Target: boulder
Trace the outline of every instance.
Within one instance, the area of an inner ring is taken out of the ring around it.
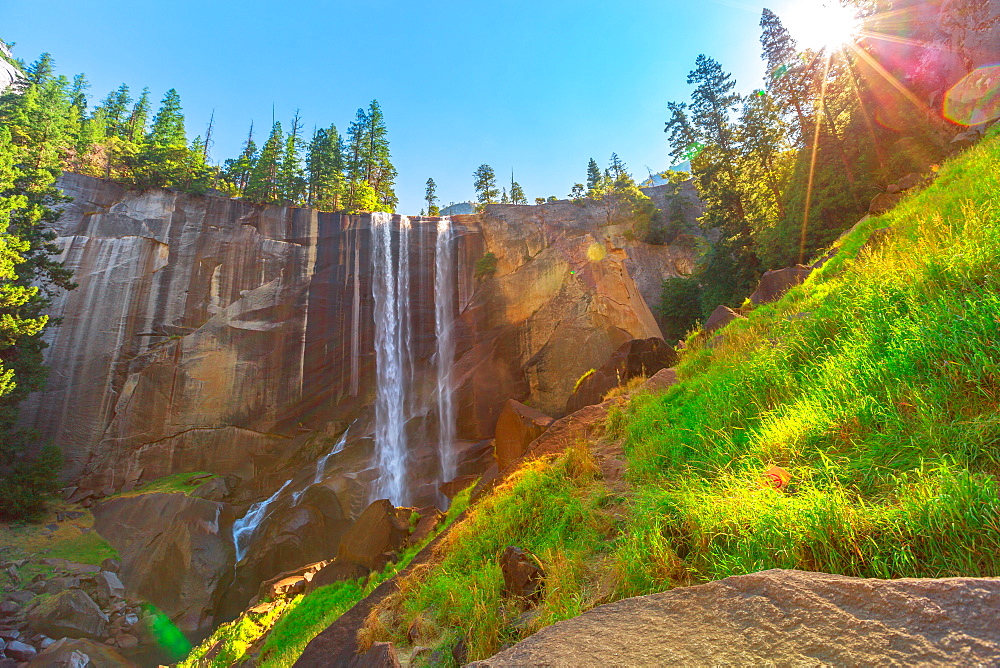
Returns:
[[[389,560],[389,554],[396,552],[403,546],[410,533],[409,521],[412,510],[405,508],[396,508],[386,499],[374,501],[368,506],[341,541],[337,557],[339,561],[357,564],[373,571],[381,570]]]
[[[87,593],[78,589],[69,589],[61,592],[40,602],[28,613],[28,623],[34,631],[56,638],[62,637],[99,639],[103,636],[108,620],[107,616]]]
[[[572,413],[586,406],[600,403],[608,391],[636,377],[643,376],[651,376],[661,369],[674,365],[678,359],[676,351],[658,336],[645,339],[638,339],[627,342],[618,348],[604,364],[579,382],[566,404],[565,413]]]
[[[740,318],[745,319],[745,316],[730,308],[719,304],[706,321],[703,327],[705,334],[710,334],[723,327],[732,321]]]
[[[4,651],[7,657],[20,662],[27,662],[32,660],[36,656],[37,651],[32,645],[18,641],[13,641],[8,643]]]
[[[895,579],[885,580],[775,569],[623,600],[591,609],[577,617],[551,625],[489,659],[471,665],[483,667],[538,665],[860,665],[994,665],[1000,662],[1000,626],[996,622],[996,612],[1000,607],[1000,578]]]
[[[101,569],[105,571],[111,572],[117,574],[119,573],[121,567],[121,563],[118,559],[108,558],[103,560],[101,564]]]
[[[212,626],[219,593],[225,591],[232,577],[234,558],[232,537],[233,511],[228,504],[190,497],[179,493],[150,493],[106,499],[94,508],[95,528],[122,555],[120,575],[129,593],[141,596],[155,605],[172,619],[183,632],[205,631]]]
[[[800,284],[811,274],[812,268],[802,265],[764,272],[757,289],[750,297],[750,300],[756,305],[769,303],[777,300],[785,294],[790,288]]]
[[[541,434],[553,422],[553,418],[545,415],[539,411],[511,399],[506,402],[497,421],[494,440],[494,454],[498,467],[502,469],[521,456],[527,450],[527,446]]]
[[[519,547],[513,546],[507,546],[500,559],[500,564],[504,582],[504,595],[510,597],[529,600],[535,600],[541,596],[544,580],[544,573],[532,555]]]
[[[671,368],[663,369],[655,374],[646,381],[642,387],[643,390],[649,392],[659,392],[667,389],[678,383],[677,373],[675,368]]]
[[[16,615],[21,610],[21,606],[15,601],[8,600],[6,601],[0,602],[0,617],[11,617]]]
[[[896,185],[900,191],[905,191],[911,189],[920,185],[923,180],[920,174],[914,173],[909,173],[897,181]]]
[[[100,571],[94,578],[94,582],[96,586],[100,599],[109,603],[113,600],[124,598],[125,594],[125,588],[118,576],[114,573],[107,571]]]
[[[348,664],[348,668],[401,668],[394,646],[390,643],[384,642],[374,642],[368,651],[363,654],[358,655]]]
[[[257,595],[250,603],[254,603],[259,600],[272,599],[285,594],[292,588],[296,587],[295,582],[301,580],[304,588],[323,568],[334,562],[330,561],[320,561],[289,571],[284,572],[262,583]]]
[[[29,668],[133,668],[134,664],[128,660],[111,647],[84,639],[62,638],[41,652],[28,664]]]
[[[897,193],[884,192],[875,196],[871,201],[869,208],[869,213],[875,215],[887,212],[896,206],[902,198],[902,193]]]

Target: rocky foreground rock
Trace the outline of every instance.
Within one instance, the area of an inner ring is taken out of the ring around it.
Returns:
[[[959,578],[882,580],[775,569],[600,606],[580,616],[548,627],[490,659],[470,664],[479,668],[509,666],[712,665],[996,665],[1000,660],[1000,578]]]

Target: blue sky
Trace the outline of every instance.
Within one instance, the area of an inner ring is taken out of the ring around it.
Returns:
[[[174,86],[182,96],[189,136],[202,133],[214,108],[216,121],[214,161],[237,154],[252,119],[261,135],[269,129],[272,113],[286,126],[298,108],[308,128],[335,123],[343,133],[359,108],[378,98],[385,114],[398,181],[399,212],[415,214],[421,210],[425,179],[434,177],[442,203],[474,198],[472,172],[486,162],[508,181],[511,168],[529,196],[566,196],[574,182],[583,181],[590,156],[604,166],[616,151],[637,178],[670,165],[663,129],[667,101],[688,99],[686,76],[699,52],[717,58],[737,79],[740,90],[749,91],[762,81],[758,23],[763,3],[722,0],[696,2],[637,0],[626,3],[587,0],[413,1],[243,1],[51,0],[4,4],[0,39],[16,42],[15,55],[30,61],[46,50],[53,54],[60,74],[86,73],[92,84],[92,103],[124,81],[135,91],[149,85],[157,105],[165,90]],[[780,15],[792,0],[765,3]]]

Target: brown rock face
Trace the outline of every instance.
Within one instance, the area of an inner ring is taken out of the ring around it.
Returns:
[[[56,638],[64,637],[101,639],[109,619],[94,601],[83,591],[78,589],[64,590],[41,602],[28,615],[29,625],[37,632]]]
[[[803,265],[798,265],[791,267],[768,271],[761,277],[757,290],[749,297],[754,304],[763,304],[775,301],[785,294],[790,288],[803,282],[813,270]]]
[[[185,632],[198,632],[212,627],[217,601],[217,591],[223,591],[233,575],[234,550],[232,539],[233,512],[229,505],[179,494],[154,493],[110,498],[94,506],[95,528],[121,555],[121,577],[127,589],[150,601],[162,610]]]
[[[411,509],[393,507],[388,500],[380,500],[372,503],[360,516],[349,534],[341,543],[337,556],[338,560],[358,564],[370,570],[381,570],[387,562],[389,553],[398,551],[409,536],[409,524]]]
[[[677,363],[677,353],[660,338],[648,338],[650,339],[629,341],[618,349],[608,360],[580,383],[567,402],[565,413],[570,414],[585,406],[599,404],[608,391],[638,376],[651,376],[658,371]]]
[[[401,665],[399,661],[394,647],[391,643],[383,642],[374,642],[368,651],[363,654],[355,656],[348,665],[348,668],[400,668]]]
[[[553,422],[553,418],[545,415],[539,411],[511,399],[505,405],[497,421],[495,435],[494,455],[499,468],[503,469],[526,452],[529,444],[537,438]]]
[[[996,623],[996,610],[1000,608],[1000,580],[969,578],[875,580],[797,571],[771,570],[599,606],[573,619],[554,624],[476,666],[553,665],[597,666],[602,665],[984,665],[1000,662],[1000,628]]]

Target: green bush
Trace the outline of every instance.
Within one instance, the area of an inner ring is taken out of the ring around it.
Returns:
[[[474,269],[475,277],[478,279],[482,279],[493,275],[497,269],[497,258],[493,252],[486,252],[483,257],[476,261]]]
[[[696,326],[702,315],[701,308],[701,289],[696,279],[675,277],[666,279],[662,282],[661,293],[661,298],[657,314],[660,320],[661,329],[665,341],[672,344],[684,338],[687,333]]]

